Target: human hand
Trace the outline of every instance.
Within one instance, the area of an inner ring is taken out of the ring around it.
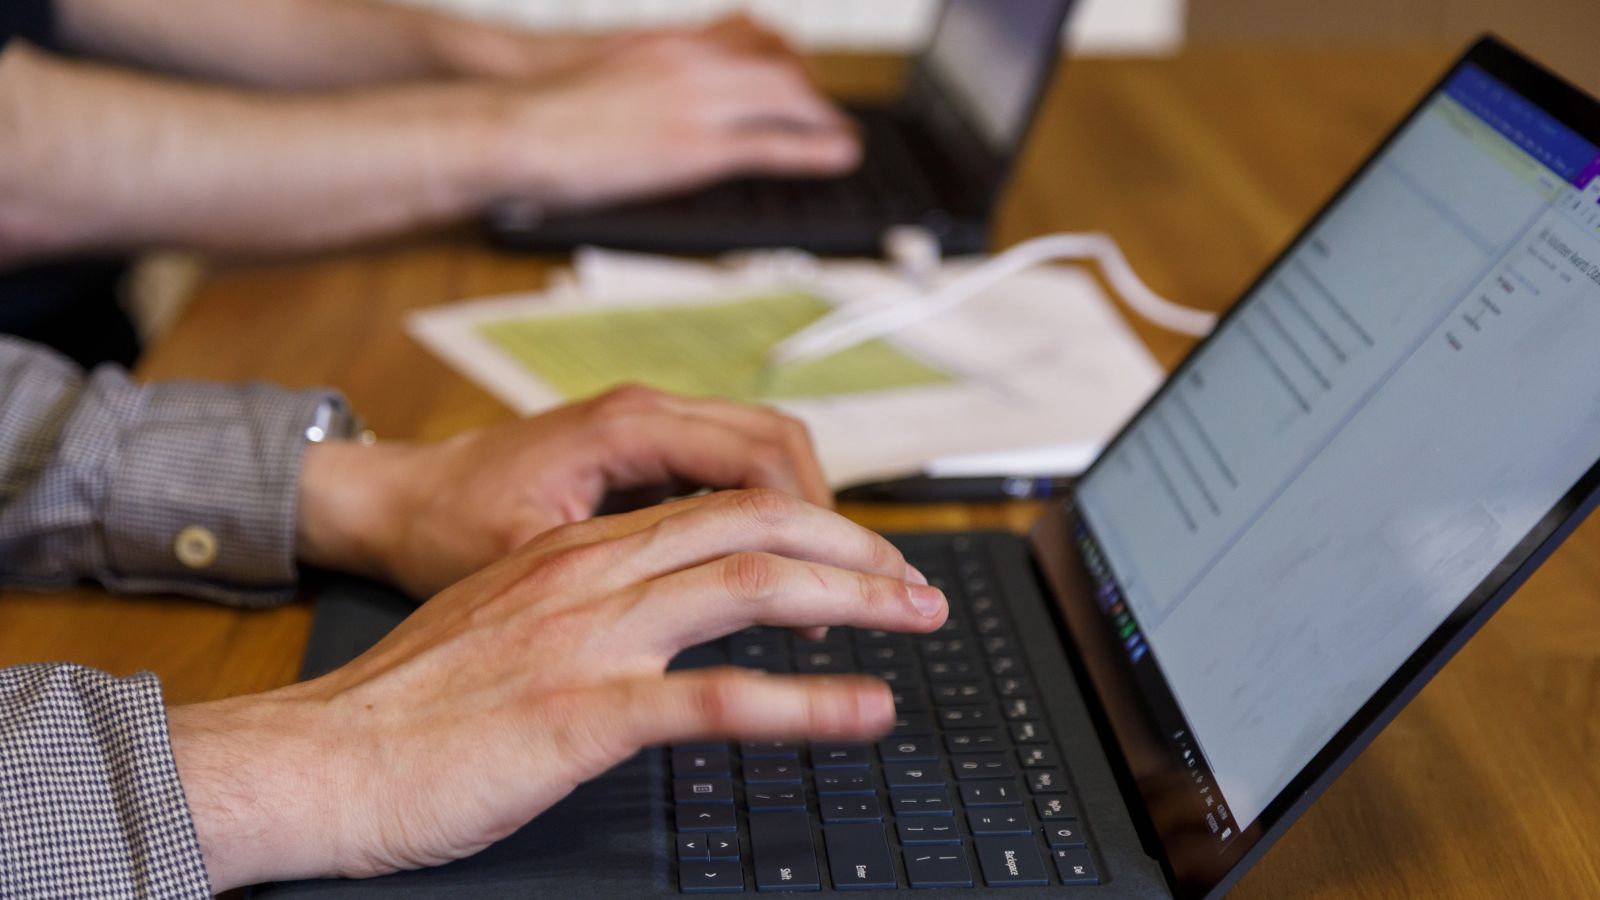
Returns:
[[[528,200],[545,211],[578,208],[680,190],[739,175],[830,176],[843,174],[859,163],[860,143],[852,121],[813,88],[800,61],[780,38],[744,19],[733,19],[700,30],[622,36],[593,53],[589,64],[572,67],[536,86],[507,85],[489,107],[493,117],[487,179],[502,198]]]
[[[437,444],[309,444],[302,466],[299,511],[299,556],[308,563],[385,579],[418,597],[427,596],[493,562],[547,529],[591,517],[609,500],[652,502],[699,488],[770,487],[827,507],[833,500],[803,424],[774,410],[717,400],[681,397],[641,387],[627,387],[520,422],[471,431]]]
[[[707,52],[775,56],[799,65],[802,58],[782,35],[743,13],[734,13],[703,24],[588,33],[531,31],[498,26],[453,16],[426,14],[422,43],[440,74],[528,82],[551,78],[585,66],[606,65],[629,53],[648,52],[652,46],[679,44],[687,50],[697,45]]]
[[[435,596],[369,652],[325,677],[269,693],[170,710],[173,754],[215,891],[266,880],[332,876],[363,877],[463,858],[510,834],[582,784],[649,745],[685,740],[873,739],[889,729],[894,709],[886,684],[866,677],[764,676],[729,668],[667,674],[664,667],[680,649],[757,624],[796,627],[847,625],[916,633],[935,631],[949,615],[946,602],[884,538],[779,491],[755,490],[708,495],[550,530],[508,558]]]

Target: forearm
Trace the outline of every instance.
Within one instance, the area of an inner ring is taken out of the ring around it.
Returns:
[[[248,3],[229,3],[212,0],[57,0],[59,27],[65,45],[87,54],[171,72],[256,86],[289,89],[329,88],[461,75],[464,62],[479,70],[501,64],[511,76],[534,61],[555,64],[566,48],[564,42],[520,34],[420,10],[368,0],[252,0]],[[466,53],[480,57],[481,65],[465,60]]]
[[[235,252],[281,252],[345,242],[405,227],[448,220],[480,208],[494,194],[488,174],[494,146],[495,93],[463,85],[381,89],[299,98],[202,87],[66,61],[16,45],[0,56],[0,263],[80,251],[169,245]]]

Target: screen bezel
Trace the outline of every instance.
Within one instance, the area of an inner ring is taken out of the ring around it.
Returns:
[[[1067,639],[1075,645],[1105,732],[1101,737],[1124,782],[1124,791],[1145,836],[1148,851],[1161,865],[1176,898],[1216,897],[1226,892],[1287,829],[1600,502],[1600,463],[1598,459],[1421,645],[1285,787],[1247,829],[1202,870],[1169,851],[1199,822],[1162,811],[1159,780],[1171,772],[1150,772],[1150,760],[1170,757],[1143,701],[1132,691],[1125,655],[1094,600],[1072,537],[1079,521],[1092,533],[1094,523],[1080,520],[1072,496],[1035,531],[1034,547],[1058,603]],[[1590,141],[1600,144],[1600,102],[1522,56],[1492,36],[1484,36],[1456,60],[1319,211],[1239,298],[1248,298],[1321,223],[1462,65],[1475,64]],[[1162,386],[1108,445],[1100,460],[1125,439],[1131,427],[1180,380],[1208,338],[1194,346]],[[1084,475],[1087,479],[1101,463],[1097,461]],[[1239,310],[1237,301],[1222,321]]]
[[[1027,119],[1011,145],[1000,149],[991,144],[939,76],[931,60],[931,52],[942,29],[946,27],[950,4],[948,0],[942,4],[928,44],[913,62],[901,102],[901,113],[939,143],[940,153],[962,177],[964,186],[962,201],[980,212],[992,206],[1005,185],[1016,160],[1038,120],[1040,108],[1063,58],[1063,32],[1076,0],[1048,0],[1058,4],[1050,52],[1037,61],[1030,85],[1031,95],[1024,107]]]

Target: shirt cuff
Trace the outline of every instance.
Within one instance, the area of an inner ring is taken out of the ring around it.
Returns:
[[[183,591],[250,606],[283,600],[296,581],[296,525],[298,482],[307,428],[316,421],[319,407],[339,400],[328,391],[292,392],[260,383],[240,386],[170,382],[144,388],[137,393],[137,409],[123,422],[105,471],[103,517],[109,588],[126,591]]]
[[[39,664],[0,669],[0,896],[209,898],[209,879],[171,750],[164,704],[158,679],[148,672],[121,679],[79,665]]]

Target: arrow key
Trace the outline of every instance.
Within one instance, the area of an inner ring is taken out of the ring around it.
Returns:
[[[685,893],[735,893],[744,891],[744,883],[742,867],[738,863],[726,862],[707,862],[698,864],[685,863],[680,868],[680,890]]]

